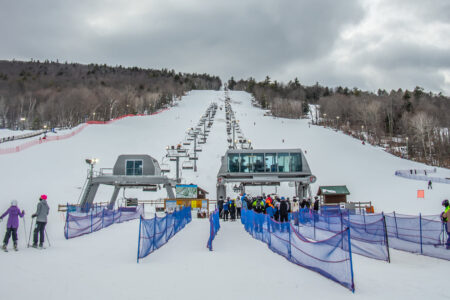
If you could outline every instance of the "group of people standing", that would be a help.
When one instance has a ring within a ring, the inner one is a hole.
[[[233,221],[240,218],[242,207],[259,213],[268,214],[270,217],[279,222],[284,222],[288,221],[289,212],[297,211],[301,209],[313,209],[318,212],[319,208],[319,200],[316,195],[314,203],[311,199],[303,198],[301,202],[297,197],[293,197],[292,201],[287,197],[279,197],[276,195],[265,195],[252,197],[244,193],[231,200],[229,196],[225,201],[221,196],[218,201],[219,216],[225,221],[228,221],[228,217],[230,214],[230,220]]]
[[[231,199],[229,196],[225,201],[222,196],[218,201],[219,216],[225,221],[235,221],[241,217],[242,201],[240,197],[235,198],[237,199]]]
[[[19,217],[23,219],[25,215],[25,211],[19,209],[17,200],[12,200],[11,205],[0,217],[0,223],[4,217],[8,216],[7,227],[5,236],[3,242],[2,250],[7,251],[7,246],[12,235],[13,247],[15,251],[18,251],[18,239]],[[47,218],[49,211],[49,207],[47,203],[47,195],[41,195],[38,203],[36,212],[31,216],[33,219],[36,218],[36,222],[33,237],[33,241],[32,248],[43,248],[45,237],[45,227],[47,223]]]

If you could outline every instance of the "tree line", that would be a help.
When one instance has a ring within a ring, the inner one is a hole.
[[[206,89],[219,90],[222,84],[219,77],[207,74],[181,73],[166,69],[157,70],[132,67],[113,66],[93,64],[85,65],[74,63],[46,61],[42,62],[36,61],[14,61],[0,61],[0,127],[15,129],[37,129],[59,127],[72,127],[89,120],[97,120],[106,121],[125,114],[151,113],[159,109],[173,104],[174,100],[182,96],[186,91],[198,89]]]
[[[232,77],[227,83],[227,87],[232,90],[242,90],[253,94],[255,105],[269,110],[273,116],[292,118],[301,118],[310,113],[313,123],[335,128],[371,144],[382,146],[388,151],[395,155],[438,166],[450,167],[450,141],[449,137],[450,119],[450,99],[441,93],[425,92],[423,88],[417,86],[413,91],[399,89],[388,91],[380,89],[376,93],[343,87],[332,88],[319,85],[307,86],[302,85],[297,78],[285,84],[273,81],[267,76],[264,81],[258,82],[252,78],[237,81]],[[319,109],[310,110],[312,104]]]

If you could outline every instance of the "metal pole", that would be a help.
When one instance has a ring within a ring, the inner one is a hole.
[[[179,156],[176,156],[176,180],[178,183],[179,179]]]
[[[197,147],[197,134],[195,134],[194,137],[194,172],[197,172],[197,165],[196,161],[197,163],[196,156],[197,158],[196,154],[197,152],[196,149],[197,151],[196,145]]]
[[[233,144],[233,149],[236,149],[235,138],[235,121],[232,121],[233,127],[233,142],[232,140]]]
[[[389,247],[387,231],[386,221],[385,219],[384,212],[382,212],[383,219],[383,223],[385,232],[384,238],[385,238],[386,247],[388,258],[388,263],[390,263],[390,256]]]

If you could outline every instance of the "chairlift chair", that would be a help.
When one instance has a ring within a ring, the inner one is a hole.
[[[194,160],[198,160],[198,157],[193,155],[190,155],[189,158],[189,160],[194,161]]]
[[[187,138],[183,143],[183,145],[187,146],[190,145],[190,142]]]
[[[202,152],[202,148],[201,147],[197,147],[195,150],[195,152]]]
[[[194,167],[194,165],[192,161],[184,161],[182,164],[182,169],[187,170],[192,170]]]
[[[169,173],[170,171],[170,165],[166,163],[162,163],[160,166],[161,170],[161,173],[166,174],[164,173]]]

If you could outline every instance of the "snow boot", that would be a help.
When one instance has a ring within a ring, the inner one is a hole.
[[[3,244],[2,249],[3,251],[8,252],[7,247],[7,245],[5,244]]]

